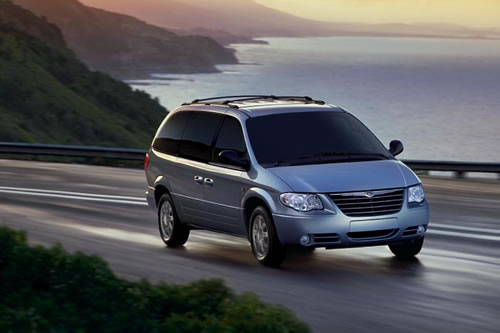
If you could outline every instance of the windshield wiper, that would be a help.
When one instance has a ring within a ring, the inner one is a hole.
[[[383,154],[379,153],[374,153],[364,154],[356,153],[334,152],[321,152],[319,153],[309,154],[295,158],[290,160],[282,161],[278,161],[271,163],[267,163],[263,166],[270,167],[285,166],[289,166],[305,164],[306,160],[311,160],[314,164],[318,163],[339,162],[353,160],[363,160],[384,159],[388,159],[389,157]]]

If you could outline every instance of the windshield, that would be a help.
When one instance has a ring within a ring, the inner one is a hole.
[[[246,121],[246,125],[251,145],[259,164],[266,167],[327,163],[389,159],[394,158],[374,135],[362,123],[349,113],[339,112],[317,111],[319,112],[303,112],[278,114],[251,118]]]

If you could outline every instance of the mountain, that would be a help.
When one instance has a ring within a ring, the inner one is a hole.
[[[212,38],[199,36],[182,36],[162,28],[144,22],[131,16],[111,12],[86,6],[77,0],[12,0],[17,4],[29,10],[55,24],[60,28],[69,46],[76,54],[82,60],[93,69],[100,70],[121,78],[132,78],[148,75],[155,72],[187,73],[200,72],[216,72],[215,64],[230,64],[238,63],[233,51],[225,48]]]
[[[323,25],[323,23],[316,22],[290,15],[261,5],[253,1],[247,0],[234,0],[230,1],[220,0],[201,1],[195,0],[143,0],[139,2],[135,0],[81,0],[88,5],[124,13],[132,13],[139,18],[160,26],[191,30],[202,28],[214,30],[222,30],[244,36],[300,36],[307,35],[309,31],[318,31],[317,27],[307,27],[312,23],[316,25]]]
[[[45,18],[34,18],[32,13],[27,10],[23,10],[17,6],[8,3],[4,0],[0,0],[2,1],[1,5],[0,18],[4,23],[27,33],[42,40],[48,44],[62,50],[67,48],[63,35],[55,25],[48,23]]]
[[[144,20],[160,26],[186,30],[191,31],[198,28],[214,30],[224,30],[238,35],[254,37],[292,37],[345,35],[352,36],[406,36],[466,38],[500,38],[499,30],[487,29],[475,29],[458,26],[425,24],[377,24],[335,23],[311,20],[302,18],[267,7],[252,0],[212,0],[208,1],[192,0],[81,0],[86,4],[100,8],[134,15]]]
[[[41,18],[7,0],[0,0],[0,141],[128,147],[144,148],[149,145],[157,127],[168,111],[146,93],[132,90],[128,85],[105,74],[90,71],[85,64],[78,60],[67,46],[59,29]]]

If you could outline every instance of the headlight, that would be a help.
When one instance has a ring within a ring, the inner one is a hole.
[[[424,191],[422,186],[421,185],[417,185],[417,186],[410,187],[408,190],[408,202],[411,203],[420,203],[424,201],[425,197]]]
[[[314,210],[319,210],[323,209],[323,205],[318,195],[314,194],[287,193],[280,194],[280,200],[282,204],[286,206],[294,209],[298,211],[304,212]]]

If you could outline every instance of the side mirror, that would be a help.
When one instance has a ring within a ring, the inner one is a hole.
[[[237,152],[233,150],[224,150],[219,153],[218,157],[220,162],[229,165],[234,166],[247,170],[250,168],[250,164],[248,160],[244,159],[242,159],[239,157]]]
[[[390,142],[390,147],[389,152],[394,156],[396,156],[402,153],[404,149],[403,143],[401,141],[397,140],[394,140]]]

